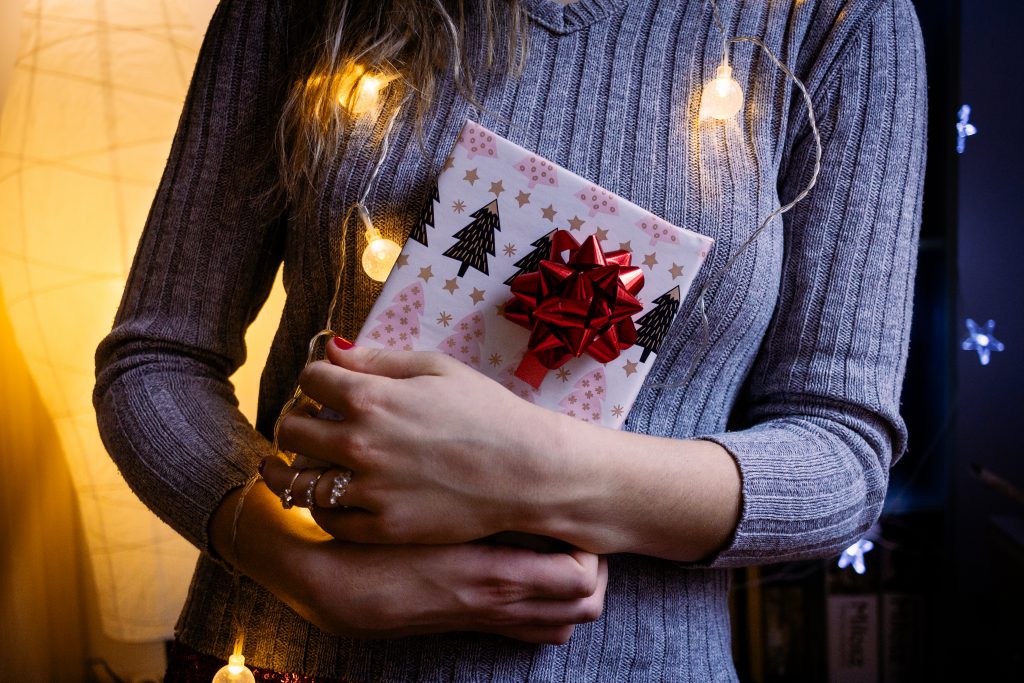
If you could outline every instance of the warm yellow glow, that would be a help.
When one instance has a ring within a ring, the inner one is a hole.
[[[368,70],[363,65],[353,64],[341,75],[338,97],[339,102],[355,115],[361,115],[373,111],[377,108],[381,92],[395,77],[378,72]]]
[[[251,670],[245,666],[245,659],[243,655],[235,653],[230,656],[227,665],[223,667],[217,672],[212,680],[212,683],[255,683],[255,678]]]
[[[150,513],[127,485],[101,443],[91,399],[96,345],[109,332],[136,245],[164,167],[201,37],[181,7],[191,3],[140,3],[135,0],[108,0],[98,3],[41,0],[28,3],[17,27],[21,40],[0,123],[0,289],[14,338],[53,421],[40,434],[56,433],[73,480],[97,597],[97,610],[104,633],[115,640],[136,643],[169,639],[187,592],[197,553],[189,543]],[[40,463],[38,481],[47,482],[45,463]],[[250,358],[265,359],[265,352],[250,350]],[[0,393],[8,389],[9,380],[0,377]],[[10,415],[4,415],[4,429],[11,428]]]
[[[740,86],[731,76],[732,72],[731,67],[724,62],[718,67],[715,78],[704,86],[701,103],[701,112],[702,118],[709,117],[719,120],[726,120],[736,115],[742,107],[743,101],[743,92]]]
[[[361,261],[363,269],[370,278],[379,282],[385,282],[400,254],[401,248],[398,244],[391,240],[384,238],[376,228],[369,226],[364,234],[367,244],[363,252]]]

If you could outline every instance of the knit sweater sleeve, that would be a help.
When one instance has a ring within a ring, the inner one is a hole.
[[[224,495],[252,475],[260,457],[270,452],[270,444],[252,428],[240,412],[229,377],[245,359],[244,332],[267,297],[281,259],[283,228],[278,220],[268,218],[259,199],[272,182],[266,157],[283,88],[273,82],[282,74],[283,22],[277,4],[252,0],[223,0],[215,13],[205,37],[166,168],[144,229],[113,329],[97,349],[94,400],[102,440],[131,488],[155,513],[201,550],[209,551],[207,524]]]
[[[785,216],[783,269],[777,308],[739,401],[743,411],[733,417],[744,429],[701,437],[719,443],[735,458],[742,478],[742,516],[732,539],[707,563],[720,568],[834,555],[860,537],[879,518],[887,488],[889,467],[905,450],[908,435],[898,409],[907,354],[925,157],[926,95],[922,38],[910,0],[885,0],[830,59],[810,70],[819,83],[812,90],[823,146],[822,173],[811,195]],[[781,201],[788,201],[806,185],[812,172],[815,148],[801,100],[796,107],[779,187]]]

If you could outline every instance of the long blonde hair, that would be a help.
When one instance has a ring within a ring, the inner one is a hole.
[[[370,68],[396,77],[390,87],[415,94],[411,117],[421,141],[424,122],[437,90],[438,78],[450,76],[461,95],[477,105],[474,90],[476,70],[466,49],[467,7],[472,2],[484,18],[482,69],[496,66],[499,11],[508,12],[506,57],[503,67],[511,74],[520,75],[527,51],[527,17],[521,0],[325,0],[314,4],[307,21],[319,25],[309,31],[278,125],[276,142],[279,170],[279,194],[295,209],[307,208],[322,186],[330,160],[344,153],[345,129],[351,116],[338,91],[346,85],[342,74],[351,73],[353,68]],[[391,96],[388,101],[402,101]]]

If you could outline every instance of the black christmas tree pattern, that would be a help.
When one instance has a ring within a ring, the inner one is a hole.
[[[423,284],[416,282],[403,289],[395,296],[390,305],[374,318],[379,323],[368,331],[368,338],[385,348],[413,351],[413,341],[419,337],[420,330],[419,319],[424,309],[424,299]]]
[[[564,414],[587,422],[596,423],[601,422],[602,414],[602,403],[606,394],[606,385],[604,367],[593,370],[581,378],[574,386],[573,391],[560,401],[559,405]]]
[[[520,269],[503,282],[510,287],[514,279],[520,275],[537,271],[541,260],[549,259],[550,255],[552,239],[555,229],[546,234],[531,243],[535,249],[525,255],[515,262],[514,266]]]
[[[437,185],[435,184],[432,194],[426,203],[418,219],[408,237],[428,247],[428,241],[427,228],[433,228],[435,219],[434,216],[434,203],[440,201]]]
[[[452,236],[458,241],[442,254],[462,263],[457,275],[462,278],[471,267],[487,275],[488,271],[487,255],[495,256],[495,230],[501,231],[496,198],[485,206],[471,214],[473,221]]]
[[[639,361],[645,363],[651,353],[657,353],[671,325],[680,305],[680,288],[677,286],[653,300],[654,308],[637,320],[637,345],[645,349]]]

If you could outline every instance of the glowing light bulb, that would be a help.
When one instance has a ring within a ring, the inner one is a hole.
[[[705,85],[702,93],[701,106],[702,117],[709,117],[721,120],[726,120],[734,116],[742,108],[743,100],[743,92],[739,84],[732,77],[732,69],[725,60],[716,70],[716,77]]]
[[[372,72],[357,64],[352,64],[341,76],[338,98],[339,102],[355,115],[361,115],[376,110],[379,102],[381,91],[395,78],[378,72]]]
[[[235,653],[229,657],[228,664],[223,667],[217,672],[212,680],[212,683],[255,683],[256,680],[251,670],[245,666],[245,659],[243,655]]]
[[[370,278],[378,282],[385,282],[401,252],[401,247],[394,241],[384,238],[375,227],[369,225],[364,233],[367,243],[362,255],[361,261],[363,269]]]
[[[989,319],[984,326],[977,324],[973,319],[967,318],[966,323],[968,331],[968,337],[962,341],[961,348],[967,351],[976,350],[981,365],[989,365],[992,352],[1003,352],[1006,346],[994,336],[995,321]]]
[[[866,572],[866,567],[864,555],[870,552],[874,547],[874,543],[868,539],[861,539],[846,549],[838,559],[838,567],[841,569],[852,566],[855,572],[862,575]]]

